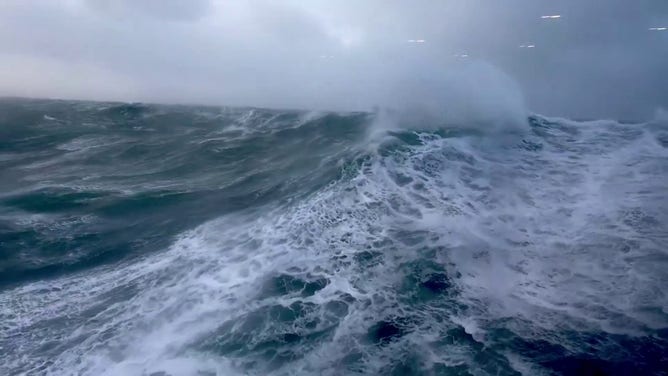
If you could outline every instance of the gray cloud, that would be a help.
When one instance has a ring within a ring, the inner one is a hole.
[[[537,0],[361,1],[287,0],[280,2],[265,0],[234,1],[122,0],[9,0],[0,3],[0,95],[16,95],[145,101],[337,109],[368,109],[375,104],[422,100],[445,107],[462,106],[475,113],[474,101],[518,103],[514,86],[519,87],[530,110],[551,115],[580,117],[649,118],[658,107],[668,107],[668,32],[649,31],[649,27],[668,26],[668,2],[661,0],[567,0],[557,1]],[[546,14],[561,14],[561,19],[540,19]],[[506,72],[495,79],[489,72]],[[506,74],[517,83],[507,84]],[[408,43],[423,38],[426,43]]]
[[[146,16],[164,20],[179,21],[189,21],[198,20],[206,15],[211,9],[211,2],[208,0],[188,0],[190,1],[177,0],[88,0],[88,5],[92,8],[104,13],[121,17],[134,16]]]

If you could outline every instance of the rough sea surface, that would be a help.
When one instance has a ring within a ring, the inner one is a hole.
[[[455,125],[425,125],[424,129],[377,131],[379,118],[369,113],[322,113],[252,109],[6,99],[0,100],[0,375],[521,375],[663,375],[668,367],[668,128],[665,123],[622,124],[614,121],[579,122],[531,116],[524,133],[502,136]]]

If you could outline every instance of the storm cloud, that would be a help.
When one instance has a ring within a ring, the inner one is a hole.
[[[588,118],[646,119],[668,103],[668,31],[650,29],[668,26],[668,2],[664,0],[549,0],[339,1],[200,0],[190,1],[164,0],[7,0],[0,3],[0,95],[86,99],[349,110],[368,110],[374,105],[434,96],[447,101],[491,101],[511,95],[504,87],[518,88],[529,110],[548,115]],[[436,95],[435,91],[449,91],[450,95]],[[503,78],[489,78],[492,71]]]

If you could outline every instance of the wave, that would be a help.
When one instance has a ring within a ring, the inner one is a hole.
[[[668,240],[667,153],[664,130],[648,124],[582,123],[531,116],[525,133],[507,140],[461,128],[385,131],[370,148],[368,134],[375,121],[373,115],[290,112],[251,109],[122,107],[106,108],[93,127],[104,125],[104,139],[68,129],[68,140],[58,139],[40,161],[22,161],[22,179],[40,186],[58,180],[78,194],[16,189],[3,194],[0,204],[11,209],[16,218],[33,218],[23,226],[60,239],[64,233],[88,233],[123,243],[129,250],[118,258],[14,281],[0,292],[0,347],[9,350],[3,365],[9,373],[80,374],[393,374],[542,374],[584,372],[619,374],[638,370],[649,373],[665,368],[668,301],[663,290],[668,256],[662,246]],[[85,257],[99,257],[100,243],[82,239]],[[69,223],[62,218],[87,218],[87,222]],[[33,165],[44,160],[56,161],[47,168]],[[113,156],[113,165],[94,162]]]

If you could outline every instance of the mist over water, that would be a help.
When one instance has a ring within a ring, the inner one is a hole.
[[[668,131],[661,121],[627,125],[612,121],[579,122],[531,115],[514,124],[489,121],[494,116],[524,111],[515,99],[491,106],[478,120],[436,112],[436,124],[408,117],[416,112],[343,113],[30,100],[1,101],[0,176],[0,322],[1,373],[6,374],[160,375],[449,374],[661,374],[666,368],[668,301],[664,290],[666,270]],[[503,79],[495,92],[509,92]]]
[[[510,133],[527,129],[527,119],[529,112],[526,106],[523,93],[511,77],[492,65],[479,61],[444,66],[440,69],[417,69],[395,74],[385,80],[388,90],[384,91],[376,103],[380,104],[377,109],[385,112],[385,116],[378,120],[386,122],[391,126],[407,129],[433,130],[446,127],[457,127],[465,129],[474,129],[486,133]]]

